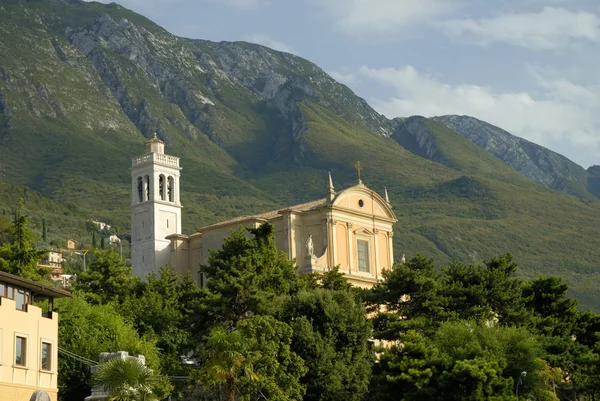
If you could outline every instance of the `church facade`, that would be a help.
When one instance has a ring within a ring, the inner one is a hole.
[[[132,177],[132,258],[133,274],[143,277],[167,264],[176,271],[183,274],[189,271],[201,287],[207,281],[199,266],[207,263],[210,251],[221,247],[225,238],[241,226],[256,227],[267,221],[273,225],[278,250],[286,253],[289,259],[296,261],[299,273],[323,272],[338,266],[349,282],[358,287],[370,287],[380,279],[383,270],[391,268],[394,260],[393,243],[393,225],[397,220],[389,202],[386,190],[382,196],[366,187],[359,178],[355,186],[336,192],[330,174],[328,181],[324,179],[324,198],[251,216],[242,216],[200,228],[195,233],[188,235],[181,233],[181,204],[179,198],[179,186],[180,170],[178,158],[164,154],[164,143],[156,138],[146,141],[146,154],[133,159],[131,171]]]

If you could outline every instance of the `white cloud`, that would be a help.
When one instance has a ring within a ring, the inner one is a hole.
[[[295,53],[292,48],[284,43],[275,39],[268,35],[263,33],[256,33],[246,37],[246,41],[259,44],[279,51],[296,54]]]
[[[348,34],[355,36],[361,36],[365,34],[383,35],[396,32],[408,26],[414,26],[427,21],[432,18],[444,15],[456,8],[461,0],[313,0],[313,2],[324,8],[333,17],[338,28]]]
[[[443,22],[439,24],[445,32],[451,36],[482,46],[488,46],[494,43],[504,43],[536,50],[545,50],[565,47],[577,41],[600,42],[600,20],[596,14],[584,11],[575,12],[563,8],[545,7],[540,13],[514,13],[501,15],[495,18],[451,20]]]
[[[555,78],[546,78],[542,72],[530,66],[526,66],[537,84],[538,91],[534,94],[526,92],[499,92],[490,87],[464,84],[456,85],[444,84],[434,77],[422,74],[412,67],[375,69],[364,66],[359,69],[359,75],[394,89],[395,95],[386,99],[375,99],[370,102],[379,111],[389,117],[420,115],[428,117],[447,114],[469,115],[498,126],[514,134],[560,152],[561,143],[578,150],[580,158],[574,154],[567,155],[581,163],[591,163],[600,159],[600,114],[600,92],[599,88],[585,87],[563,79]]]
[[[355,85],[359,83],[360,82],[357,78],[357,77],[356,73],[344,73],[336,71],[329,71],[328,74],[335,80],[341,83],[348,85]]]

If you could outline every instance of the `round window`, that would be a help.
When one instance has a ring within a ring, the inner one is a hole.
[[[362,208],[364,206],[364,202],[361,198],[358,202],[359,206]]]

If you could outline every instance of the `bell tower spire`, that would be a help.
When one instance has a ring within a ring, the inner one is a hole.
[[[164,154],[165,143],[154,134],[154,137],[145,141],[146,153],[132,159],[131,175],[132,181],[131,228],[131,253],[132,271],[134,275],[144,278],[152,271],[156,271],[165,265],[170,263],[170,241],[165,238],[170,234],[181,234],[181,209],[179,184],[180,174],[179,158]]]
[[[328,181],[327,196],[326,196],[328,203],[331,203],[332,202],[334,197],[335,197],[335,193],[333,184],[332,179],[331,172],[329,172],[328,175]]]

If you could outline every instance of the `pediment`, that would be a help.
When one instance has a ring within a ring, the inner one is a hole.
[[[341,209],[345,209],[350,212],[354,212],[362,214],[366,214],[396,221],[397,219],[388,202],[385,201],[382,196],[361,184],[344,190],[336,194],[333,200],[332,205],[337,208]]]

